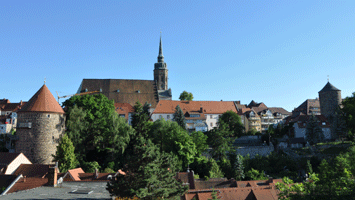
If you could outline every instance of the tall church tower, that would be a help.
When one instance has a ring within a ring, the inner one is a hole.
[[[162,47],[162,40],[160,35],[159,53],[158,57],[158,61],[154,66],[154,80],[157,86],[157,89],[160,90],[168,90],[168,72],[167,65],[164,61],[164,59]]]

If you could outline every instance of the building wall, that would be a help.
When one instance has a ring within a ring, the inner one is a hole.
[[[249,154],[251,158],[253,158],[257,155],[266,156],[270,154],[274,149],[273,145],[271,143],[270,146],[247,146],[239,147],[236,151],[236,153],[241,155],[243,156],[247,156]]]
[[[23,113],[18,113],[18,121],[17,134],[19,139],[16,143],[16,152],[22,152],[30,161],[34,163],[45,164],[54,164],[52,154],[55,155],[60,136],[64,133],[65,129],[65,118],[64,114],[49,113],[25,112]],[[24,128],[22,123],[32,123],[30,128]]]
[[[210,130],[217,126],[217,124],[219,117],[223,114],[205,114],[206,118],[206,122],[208,126],[208,130]]]
[[[328,119],[329,116],[333,116],[337,107],[341,104],[342,99],[341,98],[341,91],[329,91],[325,92],[320,92],[319,95],[321,113]]]
[[[154,121],[159,120],[161,118],[165,119],[166,121],[168,120],[172,120],[173,118],[173,113],[168,114],[164,114],[156,113],[158,114],[153,114],[151,115],[151,119]]]
[[[18,154],[20,155],[12,162],[8,165],[5,173],[6,174],[10,175],[13,174],[14,170],[15,172],[17,168],[22,164],[32,164],[31,161],[22,154]]]

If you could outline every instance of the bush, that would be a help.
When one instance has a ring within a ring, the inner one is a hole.
[[[96,168],[97,169],[99,170],[101,168],[99,164],[97,163],[99,162],[93,161],[91,162],[83,162],[81,166],[83,170],[87,173],[94,173]]]

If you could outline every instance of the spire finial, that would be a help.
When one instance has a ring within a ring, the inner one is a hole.
[[[329,75],[327,75],[327,80],[329,83]]]
[[[44,79],[44,86],[46,83],[46,76]]]
[[[162,40],[161,31],[160,34],[160,40],[159,49],[158,62],[164,62],[164,59],[162,47]]]

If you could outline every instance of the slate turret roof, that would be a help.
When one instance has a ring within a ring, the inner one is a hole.
[[[323,88],[320,92],[319,90],[319,94],[321,92],[336,91],[341,91],[339,89],[334,86],[329,82],[323,87]]]

